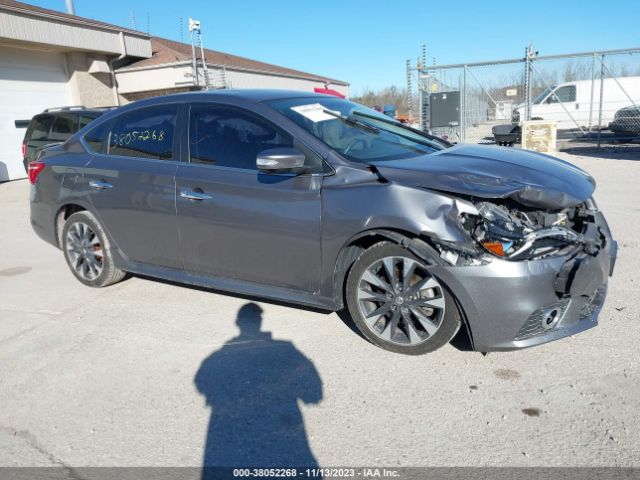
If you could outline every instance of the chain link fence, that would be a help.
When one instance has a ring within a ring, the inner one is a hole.
[[[539,56],[530,46],[522,58],[466,64],[422,66],[418,67],[418,90],[422,126],[454,142],[495,144],[519,146],[521,142],[521,123],[526,120],[539,120],[555,125],[557,148],[561,150],[583,147],[602,146],[616,147],[640,144],[640,49],[615,50],[550,56]]]

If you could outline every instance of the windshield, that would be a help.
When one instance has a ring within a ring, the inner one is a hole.
[[[540,104],[551,92],[555,87],[555,86],[550,87],[552,88],[547,88],[544,90],[534,99],[533,104]]]
[[[327,96],[326,98],[312,97],[280,100],[268,102],[268,104],[345,157],[352,161],[363,163],[373,160],[388,160],[426,155],[445,148],[446,144],[415,131],[374,110],[346,100]]]

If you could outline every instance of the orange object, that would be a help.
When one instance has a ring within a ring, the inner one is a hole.
[[[501,242],[483,242],[483,245],[486,249],[499,256],[505,256],[503,245]]]

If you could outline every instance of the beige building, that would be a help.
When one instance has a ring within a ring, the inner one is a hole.
[[[112,106],[146,97],[204,88],[255,88],[274,88],[310,91],[327,86],[347,96],[349,83],[211,50],[204,50],[209,75],[205,78],[202,62],[197,65],[194,73],[190,45],[159,38],[151,38],[144,33],[69,14],[42,8],[11,0],[0,0],[0,182],[26,176],[22,162],[21,146],[28,123],[34,115],[52,107],[79,105],[90,107]]]
[[[26,177],[22,162],[21,147],[26,125],[32,116],[50,107],[74,105],[83,105],[89,107],[116,105],[118,99],[114,81],[113,66],[116,61],[129,61],[152,57],[150,38],[146,34],[87,19],[10,0],[0,0],[0,181]]]
[[[153,54],[150,58],[141,59],[116,70],[116,76],[120,93],[126,101],[174,92],[198,89],[207,86],[211,88],[267,88],[312,91],[317,88],[330,88],[347,97],[349,92],[349,86],[347,82],[262,62],[208,49],[203,49],[207,67],[207,75],[204,70],[200,50],[196,50],[198,60],[194,71],[191,45],[161,38],[153,37],[151,41]]]

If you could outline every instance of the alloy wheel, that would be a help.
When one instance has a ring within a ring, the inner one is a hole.
[[[380,338],[389,342],[401,345],[417,345],[432,337],[439,329],[442,324],[445,312],[445,300],[443,288],[437,279],[430,274],[425,265],[411,258],[399,256],[389,256],[376,261],[366,269],[359,280],[357,293],[358,307],[369,329]]]
[[[94,280],[99,277],[103,270],[104,265],[103,260],[103,250],[100,240],[94,231],[85,222],[76,222],[68,229],[65,241],[65,248],[72,267],[79,276],[84,279],[90,281]]]

